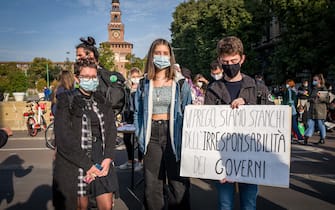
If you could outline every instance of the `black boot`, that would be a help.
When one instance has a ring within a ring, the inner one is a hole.
[[[307,145],[308,143],[308,138],[310,137],[304,136],[304,145]]]
[[[325,140],[324,139],[320,139],[318,143],[319,144],[324,144],[325,142]]]

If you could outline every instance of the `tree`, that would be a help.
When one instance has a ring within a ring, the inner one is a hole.
[[[141,59],[141,58],[135,56],[135,54],[128,54],[125,58],[131,62],[125,64],[125,67],[128,71],[129,70],[133,67],[135,67],[139,68],[143,73],[144,71],[145,64],[147,59],[145,58]]]
[[[300,72],[305,69],[309,70],[311,74],[320,73],[327,75],[327,72],[331,71],[335,71],[334,67],[335,57],[334,49],[335,45],[332,40],[335,35],[335,31],[334,27],[335,17],[334,2],[327,0],[312,1],[302,0],[289,0],[285,1],[281,0],[272,0],[271,8],[273,11],[274,15],[278,16],[282,27],[280,43],[276,46],[272,62],[273,69],[284,71],[287,76],[294,77],[296,76],[296,72]]]
[[[57,73],[54,71],[60,67],[55,68],[55,67],[50,59],[45,58],[41,57],[38,57],[34,58],[31,65],[28,70],[29,87],[34,88],[36,84],[35,84],[38,79],[42,78],[46,80],[47,80],[47,67],[48,65],[49,81],[53,80],[52,75],[53,77],[56,73],[57,75],[59,71]]]
[[[202,73],[209,76],[209,65],[212,60],[216,59],[216,44],[223,36],[230,35],[238,36],[243,40],[245,45],[248,46],[249,38],[245,36],[244,29],[247,25],[251,23],[252,17],[246,8],[243,0],[230,1],[228,0],[198,0],[200,1],[190,0],[190,1],[182,3],[178,6],[173,14],[173,21],[171,25],[172,37],[172,43],[176,57],[178,63],[191,69],[192,69],[193,73]]]
[[[28,88],[28,82],[27,78],[23,72],[21,71],[23,70],[18,70],[14,71],[11,71],[8,76],[9,86],[9,91],[10,93],[17,92],[25,92]]]
[[[20,69],[18,69],[15,63],[10,63],[8,64],[0,65],[0,92],[13,92],[12,82],[14,74],[21,71],[22,72]]]
[[[99,53],[99,61],[100,65],[107,69],[107,70],[111,70],[113,69],[115,65],[114,60],[114,53],[111,49],[110,44],[109,42],[105,42],[101,43],[98,49]]]
[[[241,71],[251,74],[262,71],[266,77],[271,77],[274,84],[282,84],[287,78],[298,79],[297,73],[307,69],[311,74],[320,73],[335,77],[335,44],[332,40],[335,35],[335,2],[330,0],[309,1],[305,0],[271,0],[267,1],[261,0],[190,0],[179,5],[173,14],[173,21],[171,25],[172,43],[176,57],[178,63],[191,69],[195,73],[201,72],[208,76],[209,63],[216,58],[215,50],[217,41],[226,35],[233,35],[239,37],[243,42],[247,58]],[[273,20],[278,20],[280,27],[280,36],[272,39],[270,31]]]

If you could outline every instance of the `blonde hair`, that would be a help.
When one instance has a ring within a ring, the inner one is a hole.
[[[132,67],[128,72],[128,79],[130,79],[132,74],[136,72],[140,75],[142,75],[142,73],[140,69],[136,67]]]
[[[324,87],[326,82],[324,78],[323,74],[319,73],[321,74],[317,74],[313,76],[316,77],[320,80],[320,86],[323,87]]]

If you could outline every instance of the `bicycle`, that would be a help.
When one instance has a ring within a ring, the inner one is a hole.
[[[54,122],[51,122],[48,126],[45,132],[45,135],[46,147],[50,149],[55,150],[55,141],[54,126]]]
[[[45,119],[43,115],[46,113],[46,103],[40,103],[41,99],[37,100],[31,101],[27,101],[27,103],[26,107],[29,107],[29,110],[25,112],[24,113],[23,115],[26,119],[27,117],[26,123],[28,131],[28,134],[33,137],[37,135],[38,132],[42,130],[46,130],[47,126],[46,120]],[[37,112],[37,113],[33,110],[35,109]]]

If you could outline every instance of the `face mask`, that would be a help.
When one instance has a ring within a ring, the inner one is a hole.
[[[286,86],[286,88],[289,88],[290,87],[287,83]]]
[[[318,85],[318,81],[313,80],[313,83],[311,83],[315,86]]]
[[[307,83],[303,85],[304,87],[308,87],[308,84]]]
[[[132,78],[130,79],[132,83],[137,84],[139,84],[140,80],[140,78]]]
[[[233,78],[237,75],[240,70],[240,66],[241,67],[239,63],[235,64],[222,64],[222,67],[225,73],[229,78]]]
[[[81,79],[79,84],[82,89],[88,92],[92,92],[96,91],[97,88],[99,84],[99,82],[98,78],[93,78],[95,79]]]
[[[305,112],[301,111],[303,112],[299,112],[299,114],[303,114]]]
[[[203,82],[198,82],[196,83],[199,88],[201,88],[203,86]]]
[[[171,65],[170,62],[170,58],[171,57],[167,56],[154,55],[153,62],[155,66],[159,69],[163,69],[169,67]]]
[[[218,80],[222,79],[223,75],[222,71],[221,73],[217,74],[211,74],[211,76],[214,80]]]

